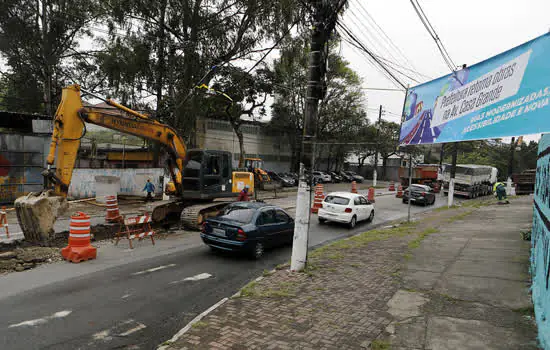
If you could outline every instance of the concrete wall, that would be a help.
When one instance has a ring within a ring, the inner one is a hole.
[[[120,194],[145,196],[143,189],[147,179],[151,179],[151,181],[155,186],[155,193],[162,194],[161,178],[164,174],[164,169],[160,168],[153,168],[149,169],[74,169],[68,196],[75,199],[95,197],[95,176],[115,176],[120,178],[121,186]]]
[[[550,291],[549,287],[550,257],[550,134],[543,135],[539,143],[539,158],[537,164],[537,174],[534,198],[534,212],[533,219],[531,259],[532,287],[532,295],[538,329],[539,342],[543,349],[550,349]]]

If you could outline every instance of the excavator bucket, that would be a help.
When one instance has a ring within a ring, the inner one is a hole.
[[[19,224],[24,234],[25,239],[28,241],[42,244],[46,244],[54,239],[54,223],[58,217],[68,210],[68,203],[65,197],[61,196],[55,196],[51,190],[36,193],[30,193],[27,195],[16,199],[15,204],[16,213],[18,218]]]

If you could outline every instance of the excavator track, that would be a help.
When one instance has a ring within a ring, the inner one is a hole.
[[[181,213],[181,224],[186,228],[194,230],[200,230],[202,224],[205,219],[209,217],[215,216],[231,202],[227,201],[228,202],[215,202],[203,204],[190,205],[185,207]]]

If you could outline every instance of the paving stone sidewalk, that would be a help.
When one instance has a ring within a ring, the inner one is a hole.
[[[474,248],[471,239],[476,233],[466,233],[470,216],[489,218],[494,211],[500,213],[488,221],[505,225],[510,232],[517,231],[517,244],[527,243],[519,240],[519,229],[528,225],[528,213],[524,210],[509,220],[502,214],[505,209],[495,205],[485,206],[472,201],[469,206],[421,214],[415,223],[396,225],[371,231],[318,249],[310,253],[310,262],[306,272],[291,274],[285,266],[244,287],[238,297],[233,297],[196,323],[176,341],[163,344],[162,349],[383,349],[427,349],[492,348],[481,339],[489,334],[489,339],[506,336],[510,341],[510,347],[500,341],[495,349],[535,347],[536,333],[530,317],[527,279],[522,280],[520,284],[507,287],[516,298],[508,305],[497,301],[480,306],[464,305],[461,301],[467,299],[476,300],[483,289],[467,288],[467,281],[457,296],[446,295],[455,277],[440,283],[442,272],[453,270],[450,262],[458,260],[446,247],[451,246],[461,254],[466,250],[455,243],[464,241],[464,234]],[[528,256],[523,253],[523,244],[516,257],[522,273],[526,272]],[[473,231],[487,235],[492,226],[481,225]],[[529,205],[518,200],[508,207]],[[465,344],[474,346],[462,348],[460,340],[469,339]],[[439,275],[430,275],[431,269],[435,269]],[[477,251],[480,255],[489,256],[485,251]],[[493,299],[500,298],[498,291]],[[491,316],[499,319],[490,322]],[[423,258],[426,253],[432,258]]]

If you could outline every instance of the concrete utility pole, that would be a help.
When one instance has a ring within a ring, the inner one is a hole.
[[[308,240],[310,219],[312,172],[313,172],[318,113],[318,103],[322,96],[322,83],[325,73],[325,57],[326,44],[332,31],[336,24],[338,13],[347,0],[330,1],[322,0],[311,1],[314,21],[310,49],[308,81],[306,100],[303,136],[299,175],[299,182],[296,206],[296,215],[290,271],[301,271],[306,267],[307,261]]]
[[[458,143],[454,141],[453,145],[452,156],[452,161],[450,175],[449,187],[448,202],[448,207],[450,207],[453,205],[454,197],[454,183],[456,171],[457,156],[458,148]]]
[[[380,105],[379,112],[378,125],[376,138],[375,157],[374,165],[373,180],[373,187],[376,187],[377,183],[377,175],[378,155],[378,146],[380,130],[380,126],[382,114],[382,105]]]

